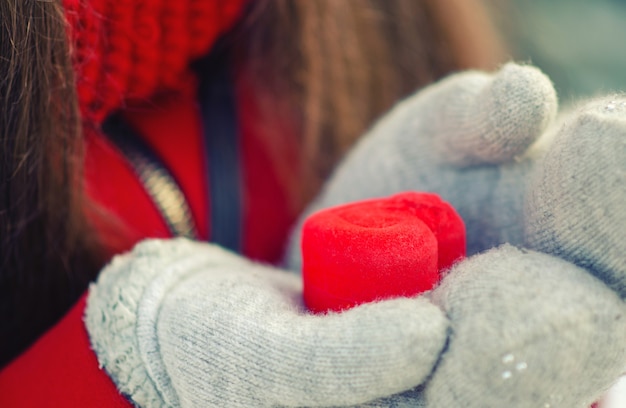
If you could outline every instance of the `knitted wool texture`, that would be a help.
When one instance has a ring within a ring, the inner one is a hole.
[[[63,0],[71,39],[81,113],[86,120],[99,123],[112,111],[122,106],[128,100],[148,98],[159,90],[186,89],[189,83],[189,62],[207,53],[218,37],[232,26],[240,15],[246,0],[178,0],[174,1],[160,0]]]

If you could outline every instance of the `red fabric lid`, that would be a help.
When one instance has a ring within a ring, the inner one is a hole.
[[[440,272],[465,255],[465,228],[462,220],[452,207],[433,194],[421,193],[403,193],[389,198],[368,200],[331,208],[311,215],[304,224],[302,234],[302,243],[304,298],[307,307],[314,312],[339,311],[362,303],[399,296],[413,296],[430,289],[439,281]]]

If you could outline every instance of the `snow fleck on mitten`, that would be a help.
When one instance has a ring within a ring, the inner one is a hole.
[[[361,303],[401,296],[413,296],[431,289],[439,281],[440,271],[448,268],[465,255],[465,234],[463,222],[453,208],[434,194],[420,193],[402,193],[389,198],[368,200],[323,210],[310,216],[304,224],[302,241],[304,296],[307,307],[314,312],[339,311]]]

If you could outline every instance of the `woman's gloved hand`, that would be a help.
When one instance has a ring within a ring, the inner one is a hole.
[[[621,94],[589,101],[555,120],[556,96],[548,79],[534,68],[508,64],[493,76],[467,72],[449,78],[405,100],[380,121],[342,163],[310,211],[341,203],[410,190],[435,192],[451,203],[464,219],[467,228],[468,254],[477,254],[506,242],[540,252],[518,250],[506,245],[457,264],[433,295],[452,323],[449,343],[430,381],[423,388],[375,402],[373,406],[426,406],[430,408],[483,407],[586,407],[620,376],[626,365],[626,206],[626,98]],[[298,234],[296,229],[288,259],[291,269],[299,270]]]
[[[100,363],[123,393],[139,406],[226,407],[327,406],[357,404],[412,388],[422,383],[431,372],[446,342],[448,323],[442,311],[425,298],[401,299],[365,305],[340,314],[312,315],[303,310],[299,279],[293,274],[248,261],[216,246],[178,239],[169,241],[145,241],[127,255],[118,257],[102,272],[98,282],[91,287],[86,314],[86,324]]]
[[[401,103],[376,125],[346,158],[312,209],[409,190],[436,192],[453,205],[467,223],[468,253],[479,253],[507,242],[545,254],[503,246],[456,264],[432,295],[441,312],[423,298],[395,300],[365,305],[340,315],[308,316],[301,311],[299,284],[285,273],[244,261],[213,246],[180,241],[147,243],[106,269],[90,295],[87,324],[101,362],[124,392],[141,405],[252,406],[290,405],[323,406],[358,404],[371,400],[367,407],[426,406],[430,408],[483,407],[574,407],[588,403],[618,376],[626,361],[626,321],[624,308],[626,224],[624,178],[626,174],[626,102],[620,97],[588,103],[558,126],[551,123],[556,113],[556,98],[549,80],[534,68],[508,64],[498,74],[464,73],[448,78]],[[555,136],[532,156],[525,151],[541,135]],[[300,266],[297,229],[289,256],[293,270]]]
[[[433,294],[433,301],[442,307],[451,322],[452,333],[448,347],[426,387],[425,394],[428,408],[552,407],[587,408],[620,376],[626,364],[626,305],[613,290],[586,270],[553,256],[505,245],[476,256],[456,265]]]

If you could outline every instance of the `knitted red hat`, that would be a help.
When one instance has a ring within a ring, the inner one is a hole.
[[[160,90],[182,88],[188,81],[189,75],[188,66],[191,61],[207,53],[219,35],[231,28],[241,13],[246,0],[63,0],[67,19],[69,23],[74,65],[76,69],[78,94],[82,114],[85,119],[100,122],[112,111],[132,99],[145,99]]]

